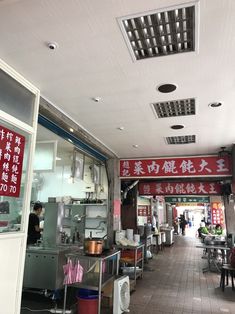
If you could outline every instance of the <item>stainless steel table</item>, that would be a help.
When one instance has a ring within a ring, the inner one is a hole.
[[[90,256],[83,254],[78,254],[74,253],[66,255],[67,259],[75,259],[79,260],[80,264],[87,263],[87,266],[90,270],[95,264],[98,265],[99,272],[95,273],[96,272],[88,272],[84,271],[83,279],[81,283],[76,283],[65,285],[64,297],[63,314],[67,313],[66,312],[66,308],[67,290],[68,286],[90,289],[91,290],[98,290],[98,309],[97,314],[101,314],[101,291],[104,286],[118,274],[119,269],[120,251],[118,250],[110,250],[106,252],[99,256]],[[109,271],[103,272],[103,268],[104,262],[111,260],[113,265]]]
[[[220,265],[218,259],[218,250],[221,250],[222,254],[222,264],[227,262],[227,251],[231,250],[230,249],[229,247],[222,245],[210,245],[200,244],[195,246],[197,247],[195,248],[202,248],[203,250],[207,250],[207,258],[208,266],[204,268],[203,267],[203,272],[212,271],[212,265],[214,265],[216,270],[221,273],[221,269],[219,267]]]

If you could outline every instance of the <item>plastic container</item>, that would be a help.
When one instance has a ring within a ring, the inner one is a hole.
[[[77,314],[97,314],[98,310],[98,291],[91,290],[85,289],[80,289],[78,290],[77,299]]]

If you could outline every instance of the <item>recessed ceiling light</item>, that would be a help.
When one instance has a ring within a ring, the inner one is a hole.
[[[212,102],[214,103],[210,103],[209,106],[209,107],[216,108],[222,106],[222,103],[220,102]]]
[[[73,128],[70,128],[69,131],[73,133],[74,132]]]
[[[56,161],[59,161],[63,159],[59,157],[56,157]]]
[[[123,128],[125,127],[121,126],[117,128],[118,130],[123,131],[125,129]]]
[[[72,143],[74,142],[70,139],[67,140]]]
[[[184,125],[173,125],[172,124],[171,129],[177,130],[185,128],[184,127]]]
[[[138,148],[140,146],[138,144],[134,144],[133,146],[134,148]]]
[[[157,88],[159,92],[164,93],[170,93],[176,90],[177,86],[174,84],[163,84],[157,87]]]

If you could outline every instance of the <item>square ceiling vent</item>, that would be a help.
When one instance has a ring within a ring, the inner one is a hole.
[[[155,114],[158,118],[172,117],[183,116],[191,115],[195,115],[195,100],[194,98],[191,98],[187,99],[175,100],[171,101],[161,102],[151,104],[152,107]]]
[[[170,55],[178,53],[196,51],[196,40],[198,32],[195,26],[196,24],[198,12],[198,3],[189,3],[188,5],[173,7],[162,10],[157,10],[120,18],[118,20],[123,34],[133,59],[138,60],[155,57]]]
[[[196,136],[194,135],[187,135],[185,136],[180,136],[166,137],[166,140],[167,144],[176,144],[174,145],[181,144],[186,144],[195,143],[196,141]]]

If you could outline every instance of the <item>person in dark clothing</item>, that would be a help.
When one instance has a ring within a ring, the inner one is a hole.
[[[185,228],[187,224],[187,222],[184,216],[185,215],[180,215],[180,227],[182,235],[185,235]]]
[[[30,213],[29,218],[28,231],[27,244],[33,244],[37,243],[37,240],[39,240],[41,236],[41,230],[39,224],[40,224],[39,217],[42,211],[42,204],[39,202],[38,202],[34,204],[33,211],[34,212]]]

